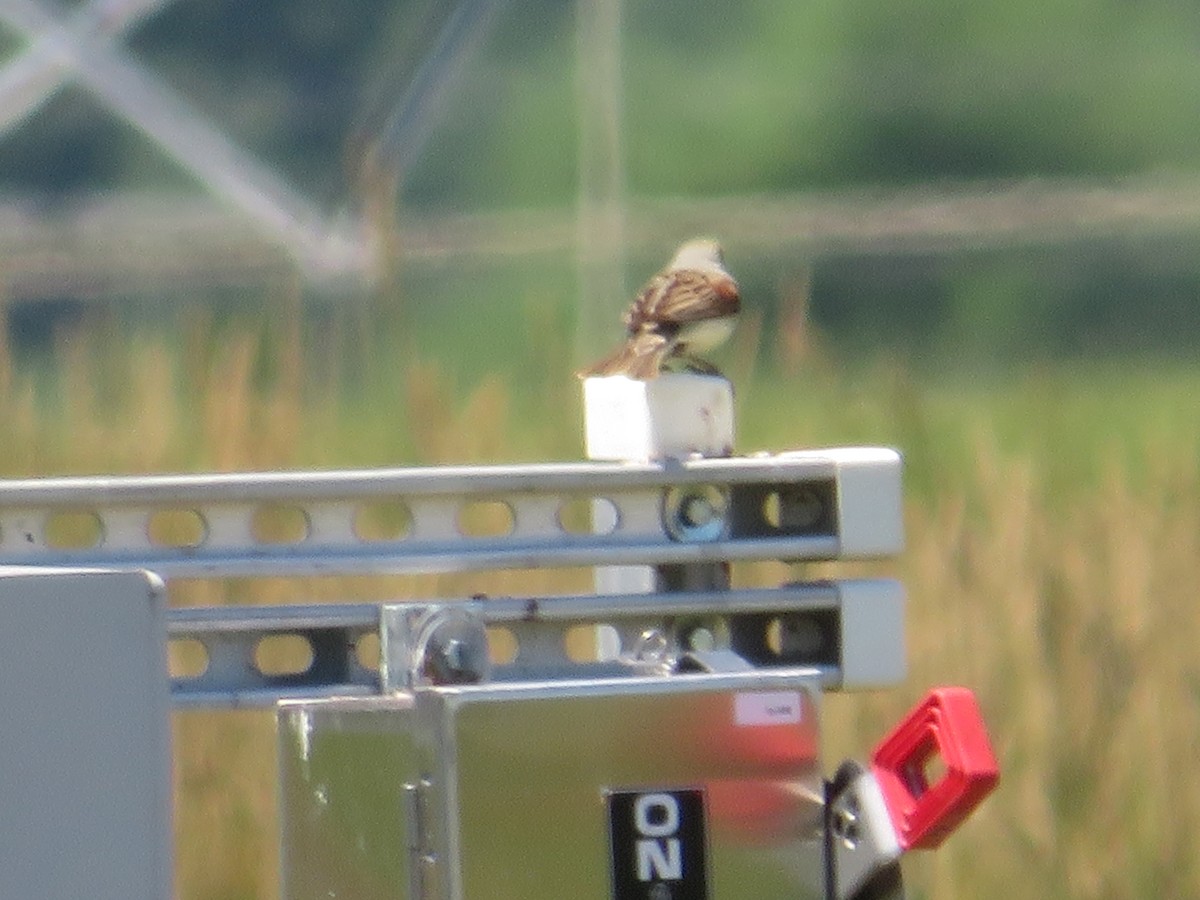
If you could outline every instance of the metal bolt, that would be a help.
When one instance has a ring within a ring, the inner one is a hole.
[[[727,490],[711,485],[701,485],[681,488],[672,488],[665,493],[663,504],[663,521],[668,534],[677,541],[699,542],[720,540],[727,532],[729,503]]]
[[[716,512],[708,498],[701,495],[687,497],[682,505],[681,514],[682,520],[688,525],[695,528],[700,528],[706,525],[716,517]]]
[[[462,611],[447,611],[436,614],[423,628],[417,651],[417,668],[422,676],[435,684],[470,684],[485,681],[490,671],[490,659],[485,626],[478,619]]]
[[[633,649],[634,658],[641,662],[659,663],[665,661],[669,647],[669,643],[663,632],[658,629],[648,629],[640,635]]]
[[[440,649],[440,655],[451,670],[457,672],[465,671],[467,664],[468,652],[463,641],[457,638],[449,638]]]
[[[842,840],[849,849],[853,849],[858,843],[861,837],[860,824],[860,812],[857,802],[852,798],[847,798],[837,805],[833,812],[832,826],[834,831]]]

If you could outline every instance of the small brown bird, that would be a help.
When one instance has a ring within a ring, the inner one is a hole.
[[[627,332],[626,341],[620,348],[578,373],[580,378],[620,375],[639,380],[655,379],[668,364],[679,363],[684,370],[704,374],[720,374],[716,367],[695,355],[721,345],[733,331],[740,308],[739,288],[736,282],[724,267],[723,252],[717,241],[696,238],[683,244],[666,267],[650,279],[623,316]]]

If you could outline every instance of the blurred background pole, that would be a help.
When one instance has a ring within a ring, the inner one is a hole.
[[[621,0],[576,0],[576,86],[579,121],[577,246],[579,270],[579,297],[574,360],[582,365],[619,337],[618,314],[627,300],[625,286],[625,249],[624,166],[621,129]]]

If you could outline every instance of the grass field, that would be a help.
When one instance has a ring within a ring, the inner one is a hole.
[[[832,351],[805,350],[776,360],[768,377],[751,335],[734,348],[730,368],[738,388],[740,450],[866,442],[897,446],[906,454],[908,551],[899,560],[853,566],[746,565],[734,574],[743,584],[860,571],[897,573],[909,587],[910,678],[889,693],[832,696],[827,703],[827,763],[866,754],[879,734],[932,684],[960,683],[978,691],[1004,772],[998,793],[937,853],[910,856],[907,869],[913,897],[1047,897],[1102,898],[1200,896],[1200,796],[1190,787],[1200,738],[1200,631],[1195,610],[1200,568],[1200,369],[1178,365],[1046,367],[974,381],[964,372],[916,375],[904,362],[880,360],[850,367]],[[568,350],[539,352],[491,375],[437,364],[417,339],[396,334],[380,339],[366,311],[307,326],[294,314],[270,318],[185,316],[170,335],[102,321],[60,335],[40,367],[0,359],[1,473],[6,477],[84,472],[155,472],[577,458],[581,455],[579,403]],[[188,900],[271,897],[276,889],[272,719],[257,713],[188,713],[176,721],[177,894]],[[173,603],[265,602],[454,593],[474,589],[546,591],[583,588],[586,572],[484,576],[365,581],[172,586]],[[534,309],[525,324],[529,338],[559,323]]]

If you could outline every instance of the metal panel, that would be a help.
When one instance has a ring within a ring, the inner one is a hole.
[[[170,896],[172,851],[169,711],[162,584],[148,573],[21,571],[0,571],[0,825],[0,897],[86,897],[101,900],[158,900]]]
[[[442,817],[433,829],[444,866],[444,897],[456,900],[529,900],[568,897],[578,900],[609,900],[615,895],[606,796],[611,792],[701,791],[706,808],[708,887],[711,900],[770,897],[823,898],[823,797],[818,755],[818,676],[793,670],[787,673],[746,673],[455,688],[418,691],[418,713],[423,725],[438,732],[432,806]]]
[[[417,829],[406,806],[406,785],[417,781],[411,729],[411,696],[284,702],[278,712],[279,774],[283,900],[327,900],[332,897],[359,900],[399,900],[410,897],[409,887],[412,876],[410,845]]]

